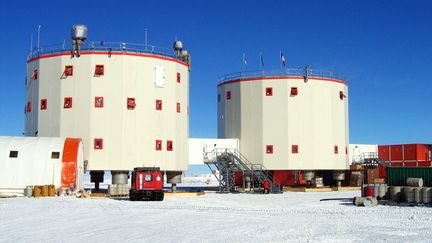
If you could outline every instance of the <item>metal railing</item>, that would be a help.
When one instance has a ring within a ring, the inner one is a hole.
[[[89,51],[102,52],[120,52],[139,53],[143,53],[163,56],[170,57],[176,59],[181,60],[178,56],[174,55],[174,51],[171,49],[159,47],[152,45],[138,44],[134,43],[116,42],[110,42],[100,41],[98,42],[84,42],[81,46],[81,52]],[[71,49],[71,43],[64,42],[57,44],[41,46],[40,48],[35,47],[29,54],[29,59],[37,57],[43,55],[56,53],[70,51]]]
[[[301,76],[305,77],[306,76],[311,78],[315,77],[322,78],[328,78],[346,81],[346,78],[341,75],[336,74],[330,71],[327,71],[310,69],[300,68],[293,69],[289,68],[284,68],[282,69],[268,70],[246,71],[227,74],[219,78],[218,85],[225,82],[240,79],[246,78],[263,77],[268,77],[291,76]]]

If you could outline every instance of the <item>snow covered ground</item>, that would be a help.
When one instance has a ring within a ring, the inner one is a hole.
[[[355,207],[350,202],[341,200],[329,201],[319,201],[326,198],[350,198],[359,194],[354,191],[343,191],[341,192],[289,192],[277,195],[219,194],[210,192],[203,196],[177,197],[167,196],[163,202],[134,202],[104,198],[79,199],[71,197],[41,198],[22,198],[0,199],[0,242],[84,242],[119,242],[265,242],[343,242],[366,241],[415,242],[432,242],[432,208],[422,207],[400,207],[380,206],[373,208]]]

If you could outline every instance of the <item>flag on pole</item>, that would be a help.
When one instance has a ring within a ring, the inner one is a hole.
[[[260,54],[261,67],[264,67],[263,55],[261,51]]]
[[[283,65],[286,66],[286,61],[283,55],[282,51],[280,51],[280,58]]]
[[[246,55],[247,54],[243,53],[243,62],[244,66],[247,66],[248,65]]]

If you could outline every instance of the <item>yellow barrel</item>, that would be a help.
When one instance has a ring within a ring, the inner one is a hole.
[[[33,194],[35,198],[41,197],[42,190],[42,186],[34,186],[34,189]]]
[[[42,185],[42,197],[48,197],[49,194],[48,185],[44,185],[43,187]]]
[[[53,185],[49,185],[48,188],[48,193],[50,197],[52,197],[56,195],[56,193],[55,186]]]

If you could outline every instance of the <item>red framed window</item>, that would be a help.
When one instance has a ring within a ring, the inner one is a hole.
[[[67,76],[73,76],[73,66],[71,65],[67,65],[66,67],[65,65],[64,75]]]
[[[162,149],[162,140],[156,140],[155,143],[155,147],[156,151],[161,151]]]
[[[181,75],[178,71],[177,74],[177,83],[181,83]]]
[[[345,154],[348,155],[348,146],[345,146]]]
[[[178,103],[177,101],[176,106],[177,113],[180,113],[181,111],[181,106],[179,102]]]
[[[226,100],[231,100],[232,96],[231,98],[231,91],[227,91],[226,94]]]
[[[103,108],[104,106],[104,97],[95,97],[94,102],[95,109],[96,108]]]
[[[273,154],[274,150],[274,149],[273,145],[266,145],[266,154]]]
[[[162,110],[162,100],[156,100],[156,110]]]
[[[96,65],[95,68],[95,76],[103,76],[104,74],[104,65]]]
[[[340,90],[339,95],[340,100],[343,100],[347,97],[346,96],[342,90],[341,92]]]
[[[167,142],[167,151],[173,151],[173,141],[169,140]]]
[[[29,100],[26,105],[26,112],[31,112],[32,108],[32,104]]]
[[[38,70],[36,69],[34,69],[31,77],[32,77],[33,80],[37,80],[38,78]]]
[[[266,97],[267,96],[273,96],[273,88],[271,87],[267,87],[265,90]]]
[[[136,105],[135,98],[128,97],[127,100],[127,108],[128,110],[132,110],[135,109]]]
[[[338,154],[338,147],[336,144],[334,147],[334,154]]]
[[[299,152],[299,150],[298,145],[292,145],[292,154],[298,154]]]
[[[67,109],[72,108],[72,103],[73,101],[72,97],[65,97],[64,100],[64,108]]]
[[[102,150],[103,148],[103,139],[101,138],[95,138],[94,141],[94,149],[97,150]]]
[[[40,108],[42,110],[47,110],[47,99],[41,99]]]
[[[219,93],[217,98],[218,102],[222,101],[221,100],[221,95]]]
[[[290,95],[293,96],[297,96],[298,94],[298,88],[296,87],[291,87],[291,90]]]

